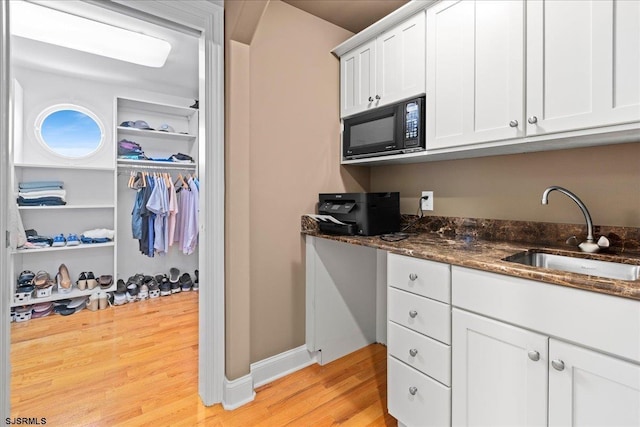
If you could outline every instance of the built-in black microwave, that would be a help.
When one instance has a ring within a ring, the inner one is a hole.
[[[381,107],[343,119],[343,131],[342,138],[344,159],[352,159],[377,156],[412,152],[425,150],[425,96],[403,101],[392,105]]]

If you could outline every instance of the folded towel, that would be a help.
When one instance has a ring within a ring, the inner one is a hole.
[[[62,188],[64,184],[62,181],[30,181],[28,182],[20,182],[19,184],[19,188],[22,189],[26,189],[42,187],[57,187]]]
[[[19,192],[18,195],[25,199],[34,199],[42,197],[60,197],[64,202],[66,195],[66,190],[60,189],[56,190],[47,190],[26,192]]]
[[[108,229],[102,228],[100,229],[94,229],[83,232],[82,235],[85,237],[95,239],[106,238],[112,240],[113,240],[116,231]]]
[[[41,197],[33,199],[25,199],[21,197],[18,197],[17,202],[19,206],[51,206],[66,205],[66,202],[59,197]]]
[[[24,193],[28,193],[40,191],[53,190],[61,190],[63,186],[41,186],[43,187],[25,188],[21,188],[20,187],[19,192]]]

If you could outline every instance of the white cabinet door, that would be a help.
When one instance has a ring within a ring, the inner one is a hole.
[[[524,136],[523,112],[524,94],[524,6],[521,0],[508,1],[500,0],[493,1],[458,0],[443,2],[427,10],[427,149],[437,149],[488,141],[496,141]]]
[[[549,426],[632,426],[636,427],[640,425],[640,365],[629,363],[619,359],[559,341],[551,339],[549,346],[549,359],[552,364],[549,370]]]
[[[547,424],[547,368],[548,337],[456,309],[453,309],[452,376],[452,420],[454,426],[542,426]]]
[[[392,29],[380,35],[377,39],[376,46],[377,56],[376,79],[376,92],[374,98],[378,97],[376,106],[389,104],[394,102],[421,94],[425,92],[425,12],[421,11],[406,21]]]
[[[557,0],[527,1],[527,135],[582,129],[640,121],[640,2],[621,0],[593,0],[589,1]]]
[[[374,106],[375,86],[376,49],[375,39],[347,53],[340,58],[341,70],[341,117],[345,117],[365,110]]]

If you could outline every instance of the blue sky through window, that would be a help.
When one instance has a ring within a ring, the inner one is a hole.
[[[75,110],[66,109],[56,111],[48,115],[44,120],[41,126],[41,134],[44,142],[53,151],[63,156],[70,157],[83,157],[88,155],[95,151],[100,144],[102,136],[100,128],[93,118],[82,112]]]

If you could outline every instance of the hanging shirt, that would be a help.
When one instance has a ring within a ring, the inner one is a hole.
[[[192,178],[188,179],[189,191],[189,196],[186,203],[187,209],[187,215],[185,215],[185,219],[182,250],[184,254],[188,255],[192,254],[197,246],[199,225],[198,215],[199,195],[199,191]]]
[[[152,192],[152,188],[150,184],[150,176],[145,178],[147,184],[143,189],[142,202],[140,210],[141,222],[141,231],[142,229],[141,238],[139,241],[139,246],[140,252],[146,255],[148,254],[149,242],[149,216],[153,214],[145,207],[150,197]]]
[[[148,213],[147,219],[148,225],[148,230],[147,251],[148,252],[144,253],[150,257],[154,257],[154,244],[155,234],[154,232],[155,214],[147,209]],[[149,198],[150,198],[155,188],[155,181],[153,177],[149,176],[148,179],[148,185],[151,189]],[[145,205],[145,207],[148,203],[148,199]]]
[[[132,238],[140,240],[142,237],[142,218],[141,213],[142,205],[144,197],[144,190],[145,189],[141,188],[137,190],[133,208],[131,215],[132,215],[131,223],[132,231]]]
[[[153,249],[159,254],[165,254],[165,235],[164,228],[166,217],[168,211],[167,202],[167,192],[165,182],[163,178],[156,178],[154,182],[154,188],[146,206],[148,210],[152,212],[155,216],[154,221],[154,230]]]
[[[177,198],[176,191],[172,178],[169,183],[171,187],[168,189],[169,205],[169,209],[167,221],[167,242],[170,247],[174,244],[175,231],[176,227],[176,217],[178,213],[178,203]]]

